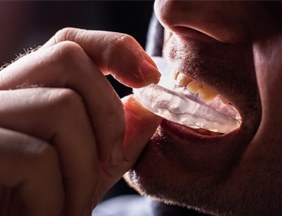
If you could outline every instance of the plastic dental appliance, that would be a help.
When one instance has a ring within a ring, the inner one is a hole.
[[[222,102],[220,96],[216,96],[213,100],[205,100],[200,97],[198,93],[194,94],[190,92],[184,87],[177,85],[170,74],[171,70],[171,67],[164,58],[160,57],[151,57],[156,63],[162,75],[159,83],[150,85],[139,89],[133,89],[133,93],[141,104],[150,111],[163,118],[176,123],[195,129],[203,128],[209,131],[226,134],[240,127],[241,123],[241,118],[237,110],[231,105]]]

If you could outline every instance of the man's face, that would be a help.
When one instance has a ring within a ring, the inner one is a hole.
[[[164,120],[148,144],[136,166],[129,174],[132,183],[142,193],[149,194],[172,203],[199,208],[215,214],[254,215],[275,215],[282,212],[282,128],[282,116],[281,112],[282,104],[282,63],[281,59],[282,49],[282,37],[281,18],[279,18],[279,2],[217,2],[158,0],[155,3],[155,12],[160,22],[164,25],[166,33],[164,49],[164,55],[173,66],[175,70],[215,90],[238,110],[242,118],[242,123],[239,129],[228,134],[220,135],[212,135],[203,131],[196,131]]]

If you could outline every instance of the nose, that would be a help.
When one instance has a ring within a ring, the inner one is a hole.
[[[229,43],[236,42],[243,39],[247,36],[246,25],[247,27],[247,18],[245,14],[248,7],[240,2],[217,2],[209,1],[205,2],[201,1],[195,1],[163,0],[156,0],[154,6],[155,12],[157,17],[164,27],[173,33],[184,36],[201,39],[206,39],[208,38],[217,40],[217,41]],[[246,13],[250,15],[250,12]]]

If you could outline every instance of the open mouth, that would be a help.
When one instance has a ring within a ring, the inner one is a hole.
[[[229,100],[228,100],[217,91],[209,86],[203,84],[177,71],[173,73],[173,79],[177,88],[175,88],[178,93],[179,94],[192,99],[206,106],[230,117],[237,120],[241,125],[241,117],[238,111]],[[193,130],[204,135],[220,135],[225,134],[212,130],[208,130],[201,128]]]
[[[172,122],[185,126],[202,135],[212,136],[216,136],[229,133],[237,129],[241,126],[241,117],[237,109],[226,99],[214,89],[195,80],[176,70],[171,77],[171,69],[163,58],[157,58],[153,57],[159,68],[162,74],[160,82],[140,89],[134,89],[134,93],[141,104],[152,112]]]

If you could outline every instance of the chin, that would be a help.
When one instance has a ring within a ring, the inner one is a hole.
[[[253,138],[253,131],[246,132],[250,128],[242,128],[227,135],[215,136],[210,136],[199,134],[192,130],[164,120],[154,135],[148,143],[146,148],[140,158],[135,165],[125,176],[127,182],[141,194],[150,196],[163,202],[188,208],[192,208],[213,215],[262,215],[281,215],[282,210],[281,206],[281,192],[279,188],[282,184],[282,174],[280,169],[282,164],[278,153],[273,148],[270,151],[267,146],[260,148],[259,144],[255,142],[257,138],[261,140],[260,136],[270,140],[272,138],[265,134],[263,127],[259,127],[257,132]],[[268,144],[278,144],[270,141]]]
[[[201,209],[203,211],[213,213],[217,211],[221,203],[217,203],[218,200],[223,198],[222,194],[223,186],[232,174],[232,171],[237,168],[238,159],[244,148],[248,139],[247,135],[239,131],[224,136],[206,136],[170,122],[164,121],[147,145],[147,146],[136,165],[125,176],[127,182],[141,194],[145,195],[149,195],[163,202],[191,208]],[[235,141],[236,137],[240,137],[240,140]],[[190,138],[186,139],[188,135]]]

